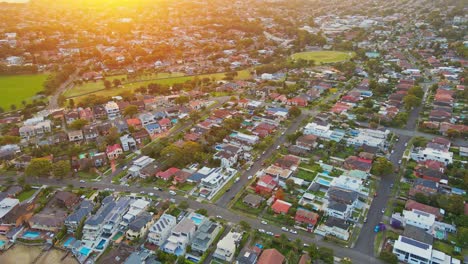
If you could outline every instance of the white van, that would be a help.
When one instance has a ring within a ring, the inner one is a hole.
[[[176,192],[171,190],[170,189],[169,194],[174,195],[176,195]]]

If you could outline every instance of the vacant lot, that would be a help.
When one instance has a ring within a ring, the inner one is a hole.
[[[197,77],[200,79],[207,78],[221,80],[225,77],[224,73],[205,74],[194,76],[184,76],[179,73],[174,73],[170,75],[167,73],[158,73],[160,74],[149,76],[144,76],[135,81],[130,81],[117,88],[108,89],[104,89],[103,81],[91,82],[73,88],[67,91],[64,95],[68,98],[74,98],[76,103],[78,102],[87,95],[92,94],[104,96],[114,96],[126,91],[131,91],[142,86],[146,86],[151,83],[157,83],[163,85],[172,85],[178,83],[183,83]],[[238,71],[237,79],[246,79],[250,77],[250,74],[248,70]],[[111,81],[116,78],[124,78],[124,75],[117,76],[106,78]]]
[[[20,75],[0,76],[0,105],[5,111],[10,110],[10,107],[13,103],[18,109],[23,107],[22,101],[29,102],[31,101],[33,96],[35,96],[37,92],[41,91],[43,88],[43,84],[47,77],[47,74],[33,74],[29,75]]]
[[[338,62],[347,60],[351,58],[355,55],[354,52],[350,52],[328,51],[312,51],[310,52],[306,52],[296,53],[291,56],[294,59],[314,60],[317,65],[322,64]]]

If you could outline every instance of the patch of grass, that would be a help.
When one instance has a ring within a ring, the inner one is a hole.
[[[22,202],[30,198],[36,191],[36,189],[32,189],[28,191],[24,191],[19,194],[17,198],[20,202]]]
[[[315,178],[317,174],[317,172],[313,173],[313,172],[306,171],[301,169],[299,169],[297,174],[296,177],[307,181],[313,181]]]
[[[380,252],[380,248],[383,238],[383,232],[378,232],[375,237],[374,242],[374,253],[376,256]]]
[[[23,107],[22,101],[31,102],[32,100],[31,98],[37,94],[38,92],[43,90],[43,83],[47,78],[48,74],[31,74],[27,75],[18,75],[0,76],[0,105],[5,111],[9,110],[11,105],[14,104],[18,109]]]
[[[85,180],[89,180],[97,178],[99,176],[98,174],[94,172],[89,172],[81,171],[77,173],[80,178]]]
[[[146,80],[126,83],[119,87],[115,88],[108,89],[104,89],[103,81],[101,82],[102,86],[100,89],[89,88],[87,92],[81,92],[81,87],[73,88],[69,90],[64,94],[66,98],[74,98],[75,102],[78,102],[83,99],[86,95],[93,94],[100,96],[114,96],[119,94],[125,91],[133,91],[137,88],[142,86],[146,86],[151,83],[155,83],[168,86],[173,85],[177,83],[184,83],[191,80],[196,77],[201,79],[206,78],[221,80],[225,77],[225,73],[215,73],[211,74],[207,74],[190,76],[180,76],[172,77],[158,78],[151,80]],[[250,77],[250,72],[247,70],[243,70],[238,72],[238,76],[234,78],[238,80],[246,79]]]
[[[304,52],[296,53],[291,56],[292,59],[297,60],[297,59],[312,60],[317,64],[333,63],[347,60],[355,56],[355,52],[351,52],[329,51],[311,51],[309,52]]]
[[[117,184],[121,183],[120,182],[120,178],[121,179],[128,174],[127,173],[126,171],[121,171],[121,172],[112,178],[112,183]]]
[[[189,183],[184,183],[179,186],[178,187],[179,190],[187,192],[191,190],[195,187],[193,184]]]

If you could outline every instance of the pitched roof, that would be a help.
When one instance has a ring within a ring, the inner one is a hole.
[[[265,249],[258,260],[257,264],[281,264],[284,262],[285,258],[280,252],[275,249]]]
[[[286,214],[289,210],[292,205],[292,204],[289,203],[285,201],[279,199],[275,201],[271,207],[274,212],[278,213],[282,213]]]

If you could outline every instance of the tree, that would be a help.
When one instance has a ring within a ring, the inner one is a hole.
[[[195,211],[195,213],[197,213],[201,215],[207,216],[208,215],[208,211],[205,209],[202,208]]]
[[[447,132],[446,131],[448,137],[451,138],[456,138],[461,136],[461,132],[459,130],[453,129],[448,129]]]
[[[181,201],[179,204],[178,208],[182,210],[186,210],[189,206],[189,205],[187,201]]]
[[[416,97],[415,95],[409,94],[403,98],[403,100],[405,107],[406,110],[409,110],[420,105],[421,103],[421,98]]]
[[[457,233],[457,240],[459,244],[463,247],[467,247],[468,245],[468,228],[466,227],[460,227],[462,228],[458,228]]]
[[[385,158],[381,157],[378,157],[374,162],[372,165],[371,173],[375,175],[382,176],[392,173],[393,169],[393,164]]]
[[[283,189],[281,188],[279,188],[276,192],[275,197],[278,199],[283,200],[285,196],[284,193]]]
[[[295,118],[301,115],[302,112],[301,109],[295,106],[293,106],[289,109],[288,113],[291,117]]]
[[[320,247],[318,251],[319,255],[319,259],[320,259],[326,263],[329,264],[333,264],[334,262],[334,253],[332,249],[324,247]]]
[[[66,176],[70,173],[71,170],[71,166],[69,161],[61,160],[63,161],[59,161],[53,164],[52,165],[52,172],[55,177],[62,178]]]
[[[112,83],[108,80],[104,80],[104,86],[106,89],[110,89],[112,87]]]
[[[130,105],[128,106],[124,109],[123,114],[126,117],[131,117],[135,116],[138,112],[138,107],[135,105]]]
[[[288,237],[283,233],[282,233],[279,238],[280,239],[278,239],[280,243],[278,244],[280,244],[282,249],[284,249],[287,245],[289,241],[288,242]]]
[[[27,167],[24,173],[28,176],[49,176],[52,168],[52,164],[51,164],[50,160],[43,158],[35,158],[37,159],[32,159],[30,163]]]
[[[382,251],[379,257],[381,259],[385,262],[388,263],[393,264],[397,264],[398,262],[398,258],[392,252],[386,251]]]
[[[69,99],[68,102],[70,108],[74,108],[75,107],[75,103],[73,99]]]
[[[81,119],[77,119],[73,121],[69,126],[70,129],[76,130],[80,130],[89,123],[87,120]]]
[[[317,248],[316,244],[313,243],[311,244],[307,247],[307,251],[312,260],[318,260],[319,256],[318,248]]]
[[[121,85],[122,84],[121,80],[117,79],[114,79],[112,82],[115,88],[116,87],[117,87]]]
[[[106,138],[106,141],[107,145],[111,145],[116,144],[120,136],[116,127],[111,127],[109,130],[109,132]]]
[[[244,231],[249,231],[251,228],[250,224],[245,221],[243,221],[243,220],[239,222],[239,224]]]
[[[287,179],[285,182],[288,189],[288,191],[290,191],[294,190],[295,184],[295,183],[293,179]]]
[[[189,97],[185,96],[180,96],[176,98],[175,101],[176,104],[181,105],[188,103],[190,101]]]
[[[423,89],[419,86],[416,86],[418,85],[412,87],[408,90],[408,94],[414,95],[415,96],[419,98],[423,98],[424,94],[424,93]]]
[[[423,204],[428,204],[429,202],[429,198],[425,194],[421,192],[417,192],[414,196],[415,200],[416,201]]]
[[[17,109],[16,105],[15,104],[11,104],[10,107],[11,110],[13,111]]]

